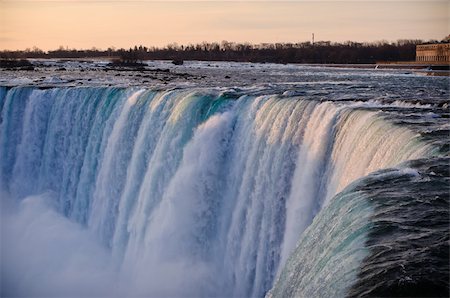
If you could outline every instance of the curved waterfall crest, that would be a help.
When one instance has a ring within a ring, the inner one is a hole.
[[[2,193],[14,199],[28,201],[34,196],[49,194],[51,203],[61,214],[80,225],[101,244],[121,278],[117,291],[132,291],[136,294],[210,296],[233,296],[262,297],[271,288],[276,277],[295,248],[301,235],[324,205],[335,204],[333,198],[352,182],[377,170],[395,166],[405,161],[432,156],[437,150],[407,128],[393,124],[376,112],[353,105],[276,95],[245,95],[232,97],[217,90],[194,89],[154,90],[131,88],[66,88],[40,89],[16,87],[1,88],[0,161],[0,185]]]

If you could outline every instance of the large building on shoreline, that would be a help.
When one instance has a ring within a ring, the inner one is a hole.
[[[450,63],[450,43],[446,43],[424,44],[416,46],[416,62]]]

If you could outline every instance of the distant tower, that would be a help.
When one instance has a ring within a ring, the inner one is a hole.
[[[314,33],[312,33],[312,45],[314,45]]]

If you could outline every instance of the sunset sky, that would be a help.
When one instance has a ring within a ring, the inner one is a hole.
[[[311,39],[311,34],[315,33],[316,40],[345,41],[369,41],[407,39],[441,39],[450,33],[449,22],[449,1],[426,0],[422,1],[289,1],[139,1],[110,1],[106,0],[90,1],[55,0],[51,1],[27,0],[0,0],[0,49],[24,49],[36,46],[44,50],[55,49],[61,46],[72,48],[87,48],[128,47],[141,44],[147,46],[163,46],[173,42],[181,44],[224,40],[240,42],[248,41],[253,43],[270,42],[303,42]]]

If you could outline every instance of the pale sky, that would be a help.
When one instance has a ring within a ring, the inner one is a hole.
[[[36,46],[44,50],[55,49],[61,46],[72,48],[90,48],[95,47],[105,49],[110,46],[127,48],[135,45],[156,46],[163,46],[173,42],[184,44],[206,41],[228,41],[257,43],[268,42],[302,42],[310,40],[313,32],[316,40],[345,41],[370,41],[406,39],[442,39],[450,33],[449,22],[450,9],[448,0],[398,1],[381,0],[377,1],[306,1],[302,0],[292,1],[119,1],[99,0],[95,1],[54,0],[50,1],[30,0],[0,0],[0,49],[24,49]]]

